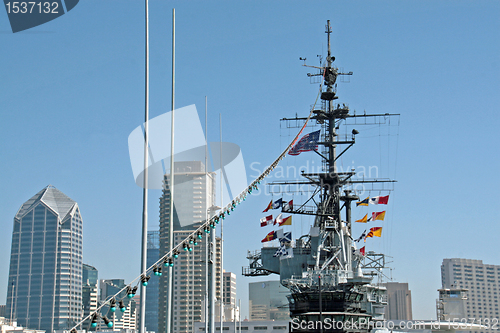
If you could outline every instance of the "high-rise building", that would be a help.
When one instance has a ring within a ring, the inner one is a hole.
[[[223,321],[228,322],[233,322],[239,320],[240,310],[236,303],[236,274],[229,272],[223,271],[223,283],[222,287],[223,293]],[[220,299],[216,302],[214,311],[215,317],[215,322],[220,321],[220,308],[221,310]],[[202,321],[206,320],[204,316],[202,316]]]
[[[412,320],[412,313],[411,292],[409,289],[408,283],[388,282],[383,284],[387,289],[388,303],[387,308],[385,315],[385,319],[390,320]]]
[[[158,332],[158,308],[159,286],[159,279],[154,276],[148,281],[148,285],[146,289],[145,321],[145,326],[147,331],[151,331]],[[149,267],[159,260],[159,231],[148,231],[147,238],[147,267]],[[163,270],[164,268],[162,263],[158,267]]]
[[[115,300],[117,301],[122,300],[126,308],[127,309],[123,312],[117,310],[113,312],[110,310],[109,305],[103,306],[100,311],[102,316],[106,316],[113,324],[112,331],[119,331],[123,329],[130,329],[134,330],[137,329],[137,310],[136,301],[127,297],[126,289],[117,295],[117,293],[126,286],[123,279],[111,279],[109,280],[100,280],[99,286],[100,290],[100,298],[101,302],[108,301],[116,294]],[[97,331],[109,329],[103,320],[99,320],[98,322]]]
[[[7,301],[7,313],[12,313],[20,325],[32,328],[45,330],[49,333],[58,330],[70,328],[82,319],[82,219],[78,204],[53,186],[49,185],[43,189],[23,204],[14,217]]]
[[[289,289],[288,289],[281,285],[280,281],[265,281],[261,282],[249,283],[249,298],[250,320],[289,320],[290,318],[288,307],[288,301],[286,296],[290,294]]]
[[[491,327],[494,321],[498,322],[500,317],[499,313],[500,279],[500,265],[495,265],[483,264],[482,260],[451,258],[453,259],[444,259],[441,267],[442,289],[461,289],[466,290],[465,308],[466,318],[476,318],[476,323],[479,318],[482,324],[489,322]],[[489,328],[481,332],[498,332],[498,330]]]
[[[82,271],[82,297],[83,317],[86,317],[97,309],[98,295],[98,272],[96,268],[87,264],[83,264]],[[87,320],[83,326],[87,328],[91,320]]]
[[[202,321],[206,294],[207,269],[206,251],[209,237],[205,237],[195,246],[191,245],[193,251],[182,251],[179,258],[175,260],[173,269],[172,302],[167,303],[167,289],[169,277],[166,268],[160,279],[158,316],[158,332],[166,332],[167,311],[171,311],[172,325],[172,332],[193,332],[194,322]],[[207,212],[215,204],[215,173],[206,173],[204,163],[197,161],[190,162],[177,162],[174,166],[174,204],[173,237],[174,247],[186,238],[205,221]],[[170,202],[169,175],[165,175],[163,193],[160,199],[160,257],[170,250],[168,242],[169,236],[169,222]],[[216,272],[216,297],[220,298],[221,281],[220,252],[220,239],[216,239],[214,252]]]
[[[224,321],[230,322],[238,320],[237,314],[239,313],[238,308],[236,302],[237,302],[236,297],[236,274],[229,272],[223,272],[223,284],[222,288],[223,288],[224,315]]]

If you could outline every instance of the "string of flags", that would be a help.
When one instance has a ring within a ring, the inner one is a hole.
[[[261,241],[263,243],[278,239],[280,244],[276,252],[273,256],[282,259],[293,258],[293,249],[290,245],[292,240],[292,236],[291,232],[283,232],[283,228],[278,230],[269,232]],[[292,225],[292,215],[283,218],[283,213],[279,213],[273,221],[273,215],[269,215],[260,219],[260,224],[262,228],[268,225],[277,225],[279,226]],[[271,200],[263,212],[267,212],[272,209],[276,209],[283,208],[283,211],[288,211],[293,210],[293,199],[288,202],[281,198],[275,201]]]
[[[292,225],[292,215],[289,216],[284,218],[282,217],[282,213],[280,213],[273,222],[273,215],[271,215],[264,217],[260,219],[260,227],[264,227],[268,225],[276,225],[280,226],[287,225]]]
[[[356,220],[355,222],[368,223],[366,222],[378,220],[384,221],[386,211],[381,211],[383,212],[373,212],[371,217],[368,218],[368,214],[367,214],[362,218],[360,220]]]
[[[358,242],[359,242],[363,239],[365,243],[367,238],[377,237],[381,237],[382,233],[382,227],[372,227],[368,233],[366,233],[367,231],[366,229],[360,236],[360,237],[353,241]]]
[[[368,197],[363,200],[356,202],[356,206],[368,206],[371,204],[377,205],[381,204],[388,205],[389,195],[386,196],[382,196]],[[385,219],[385,215],[386,211],[382,211],[380,212],[372,212],[371,216],[369,218],[367,213],[365,216],[360,219],[355,221],[356,222],[365,223],[378,220],[382,221]]]
[[[356,206],[369,206],[369,204],[375,204],[373,205],[383,204],[388,205],[389,195],[386,196],[376,196],[371,198],[369,197],[361,201],[356,202]]]
[[[363,200],[356,202],[356,206],[369,206],[370,204],[377,205],[381,204],[388,205],[389,195],[386,196],[382,196],[368,197]],[[371,227],[367,234],[367,230],[363,231],[359,238],[356,239],[355,242],[359,242],[363,239],[365,243],[367,238],[377,237],[381,237],[382,233],[382,227]],[[380,221],[384,221],[386,212],[385,210],[380,212],[372,212],[370,218],[368,213],[364,215],[361,219],[354,221],[356,222],[365,223],[378,220]],[[358,251],[365,257],[365,247],[363,247]]]
[[[263,240],[261,241],[262,243],[270,241],[277,239],[279,239],[280,243],[290,243],[292,240],[292,236],[291,232],[284,232],[283,229],[277,229],[279,230],[269,232]]]
[[[282,208],[287,211],[293,209],[293,200],[288,201],[290,202],[283,201],[282,197],[274,202],[271,200],[269,204],[267,206],[263,211],[264,213],[269,211],[271,209],[277,209]]]

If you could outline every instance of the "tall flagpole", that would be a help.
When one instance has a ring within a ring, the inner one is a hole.
[[[173,8],[172,35],[172,70],[171,115],[171,145],[170,168],[170,183],[169,187],[170,191],[169,216],[169,239],[168,237],[170,251],[173,247],[173,233],[174,211],[174,120],[175,98],[175,8]],[[171,333],[173,307],[172,306],[173,271],[172,267],[168,267],[168,274],[167,297],[166,332]]]
[[[241,300],[240,298],[238,303],[239,305],[238,313],[239,329],[239,333],[241,333]],[[234,332],[236,333],[236,331]]]
[[[208,278],[208,333],[215,333],[215,305],[216,289],[216,232],[214,228],[210,234],[210,241],[209,243],[208,272],[207,271]],[[212,213],[214,207],[210,207],[210,216]],[[214,206],[215,206],[215,199],[214,201]]]
[[[210,202],[208,185],[209,187],[208,164],[208,137],[207,114],[208,116],[207,107],[207,96],[205,96],[205,177],[206,181],[205,185],[206,191],[205,190],[206,210],[205,222],[209,220],[209,208]],[[205,245],[205,287],[204,310],[205,332],[208,332],[208,309],[209,281],[208,277],[209,263],[209,238],[207,235],[207,239]]]
[[[223,283],[223,219],[220,219],[221,233],[221,257],[220,270],[221,268],[220,277],[220,332],[223,333],[223,296],[224,292]],[[223,197],[224,179],[224,175],[222,161],[222,131],[221,118],[221,114],[219,114],[220,136],[220,153],[221,187],[221,207],[223,207]]]
[[[147,267],[147,239],[148,217],[148,211],[147,207],[148,199],[148,159],[149,137],[149,127],[148,123],[149,117],[149,17],[148,0],[145,0],[145,78],[145,121],[144,128],[145,132],[144,151],[143,198],[142,234],[141,265],[141,274],[145,274]],[[140,333],[145,333],[145,316],[146,294],[146,287],[141,284],[140,295]]]

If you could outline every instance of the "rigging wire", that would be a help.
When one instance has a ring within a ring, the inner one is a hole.
[[[394,169],[394,178],[397,179],[397,164],[398,152],[399,140],[400,120],[398,116],[396,139],[396,140]],[[391,211],[391,216],[394,216],[395,210],[397,206],[397,205],[394,204],[396,199],[397,198],[393,198],[391,201],[391,207],[393,208]],[[392,223],[392,217],[391,219],[390,238],[392,239],[393,232]],[[389,246],[389,251],[388,249],[389,256],[392,252],[392,241]]]

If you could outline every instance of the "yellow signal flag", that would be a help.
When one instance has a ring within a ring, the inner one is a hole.
[[[279,221],[279,226],[288,225],[292,225],[292,215],[288,216],[290,217],[284,218],[280,223]]]
[[[374,228],[370,228],[370,232],[365,236],[364,242],[366,242],[366,238],[370,238],[375,236],[377,237],[381,237],[382,231],[382,227],[372,227]]]
[[[368,221],[368,214],[366,214],[363,218],[355,221],[356,222],[367,223]]]
[[[378,220],[384,221],[382,220],[384,220],[386,211],[381,211],[383,212],[373,212],[372,215],[372,219],[373,221]]]
[[[376,228],[371,228],[372,233],[373,231],[373,236],[380,237],[381,237],[382,233],[382,227],[374,227]]]

